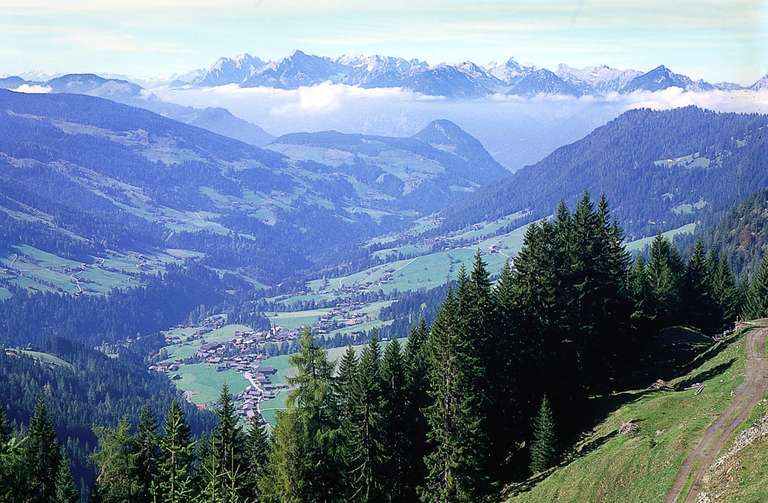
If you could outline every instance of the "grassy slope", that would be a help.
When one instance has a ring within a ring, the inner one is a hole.
[[[693,391],[656,391],[652,392],[632,391],[608,397],[622,406],[608,408],[612,411],[579,445],[573,460],[555,469],[544,478],[528,480],[531,490],[512,496],[508,503],[555,502],[658,502],[663,500],[689,450],[712,421],[729,404],[731,391],[743,380],[744,362],[744,337],[739,337],[729,344],[722,343],[701,357],[700,365],[688,374],[677,378],[673,382],[703,382],[706,390],[697,397]],[[640,432],[634,436],[617,435],[617,430],[622,423],[631,420],[640,425]]]

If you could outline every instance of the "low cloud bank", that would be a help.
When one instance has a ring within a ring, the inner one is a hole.
[[[495,95],[477,99],[459,100],[428,96],[397,88],[368,89],[338,84],[325,83],[320,85],[292,90],[265,88],[241,88],[236,85],[199,89],[174,89],[163,87],[152,89],[153,93],[163,100],[196,107],[217,106],[227,108],[234,114],[259,125],[276,135],[300,131],[338,130],[343,132],[403,136],[412,135],[433,119],[449,119],[477,137],[500,162],[512,170],[537,161],[559,146],[576,140],[625,111],[634,108],[666,109],[691,105],[719,111],[768,113],[768,91],[730,91],[686,92],[676,87],[657,92],[637,92],[625,95],[616,93],[603,97],[585,96],[581,97],[541,95],[533,97]]]
[[[12,90],[16,92],[29,93],[46,94],[51,92],[52,90],[50,87],[42,85],[28,84],[24,84]]]

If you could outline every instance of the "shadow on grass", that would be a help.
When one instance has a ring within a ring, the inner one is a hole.
[[[737,360],[733,358],[728,361],[702,371],[677,383],[673,390],[634,389],[597,396],[590,399],[592,412],[588,417],[583,418],[581,431],[592,432],[597,425],[604,421],[614,412],[620,408],[637,401],[648,395],[662,393],[673,393],[681,391],[695,383],[707,381],[727,371]],[[743,331],[726,339],[713,344],[701,351],[702,344],[698,341],[687,346],[684,340],[673,341],[672,347],[664,348],[676,352],[675,356],[667,354],[668,360],[663,363],[671,366],[665,368],[666,372],[657,372],[655,366],[649,366],[644,373],[636,376],[632,383],[640,386],[649,384],[661,377],[669,380],[689,374],[705,362],[715,357],[741,338]],[[525,480],[508,485],[503,492],[504,499],[528,492],[554,472],[585,456],[617,436],[619,431],[614,431],[589,441],[578,449],[567,454],[559,464],[543,472],[534,475]],[[634,423],[641,423],[643,419],[634,419]]]
[[[675,390],[680,391],[696,383],[702,383],[724,373],[726,371],[737,361],[733,358],[728,361],[715,366],[707,370],[701,372],[686,379],[682,380],[675,385]]]
[[[572,452],[563,459],[560,463],[549,469],[534,475],[523,481],[518,483],[512,484],[506,487],[503,493],[504,499],[531,491],[535,486],[544,480],[555,471],[559,469],[567,466],[579,458],[583,457],[605,444],[619,434],[616,430],[612,432],[591,440],[576,451]]]

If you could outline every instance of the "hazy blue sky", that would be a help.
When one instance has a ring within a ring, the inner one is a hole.
[[[565,2],[483,0],[471,2],[448,0],[387,0],[383,1],[313,0],[0,0],[0,75],[33,70],[52,72],[112,72],[144,76],[167,75],[210,65],[219,56],[247,52],[265,58],[279,58],[298,48],[310,53],[333,56],[348,53],[377,53],[425,59],[431,63],[469,59],[481,63],[513,57],[518,60],[552,68],[561,61],[575,66],[603,63],[646,70],[663,63],[678,72],[713,81],[728,80],[748,84],[768,72],[768,1],[749,0],[608,0]]]

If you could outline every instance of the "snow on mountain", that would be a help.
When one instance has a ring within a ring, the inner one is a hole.
[[[710,90],[714,87],[702,80],[694,82],[691,78],[681,74],[677,74],[673,72],[664,65],[660,65],[652,70],[636,77],[629,82],[620,92],[628,93],[639,90],[644,91],[658,91],[672,87],[677,87],[686,90],[696,91],[703,90]]]
[[[751,86],[750,85],[749,89],[759,91],[768,90],[768,74],[766,74]]]
[[[234,83],[239,84],[244,82],[255,73],[266,65],[260,58],[244,53],[233,58],[221,57],[207,70],[202,74],[193,80],[191,84],[203,87],[210,87]]]
[[[443,63],[432,66],[423,61],[378,55],[344,55],[335,59],[305,53],[297,50],[289,56],[277,61],[264,61],[247,53],[234,58],[221,58],[207,70],[176,79],[175,83],[197,87],[207,87],[233,83],[245,87],[267,87],[291,89],[328,82],[370,88],[399,87],[427,95],[466,98],[472,98],[498,93],[531,96],[538,94],[591,95],[605,95],[612,92],[657,91],[673,87],[695,92],[717,89],[732,90],[742,88],[736,84],[724,83],[713,85],[703,80],[694,81],[688,76],[674,73],[663,65],[645,73],[632,69],[618,69],[603,65],[575,68],[561,63],[555,71],[520,64],[512,58],[500,63],[492,62],[484,67],[470,61],[454,64]]]
[[[585,94],[595,92],[598,94],[606,94],[610,92],[617,92],[627,85],[631,81],[643,73],[634,69],[623,70],[610,67],[606,65],[590,66],[579,69],[563,64],[559,64],[556,73],[558,77],[567,82],[582,90]]]
[[[512,58],[510,58],[505,62],[501,63],[493,62],[489,63],[486,67],[490,75],[507,84],[511,84],[518,80],[535,69],[536,68],[521,65]]]
[[[511,90],[507,94],[523,96],[534,96],[539,94],[560,95],[580,96],[584,93],[575,86],[561,79],[554,73],[549,70],[543,69],[539,69],[526,74],[512,86]]]

